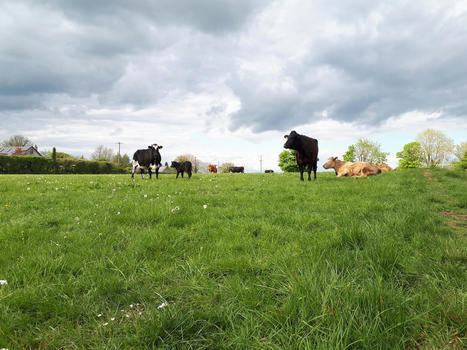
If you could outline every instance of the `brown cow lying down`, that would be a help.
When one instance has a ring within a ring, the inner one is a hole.
[[[375,166],[376,166],[382,170],[383,171],[392,171],[393,169],[389,166],[385,164],[375,164]]]
[[[370,163],[364,162],[354,162],[356,163],[342,161],[337,159],[337,157],[330,157],[326,163],[322,165],[326,169],[334,168],[336,172],[337,176],[362,177],[379,174],[382,170],[374,165]]]

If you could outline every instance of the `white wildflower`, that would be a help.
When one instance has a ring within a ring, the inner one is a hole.
[[[79,217],[75,217],[75,220],[78,221],[81,219]]]
[[[203,208],[206,209],[207,207],[206,203],[205,205],[204,203]]]
[[[108,324],[108,322],[107,322],[103,324],[103,326],[107,326]]]
[[[7,285],[8,284],[7,280],[0,280],[0,285]]]
[[[167,307],[167,305],[164,301],[162,304],[157,307],[157,309],[165,309],[163,308]]]
[[[120,211],[119,212],[118,210],[117,215],[120,215]]]
[[[102,317],[102,314],[98,314],[97,317]]]
[[[145,195],[142,197],[147,198],[147,194],[143,194]]]
[[[30,187],[27,187],[28,192],[30,189]]]
[[[109,320],[114,321],[115,319],[115,317],[113,317]]]

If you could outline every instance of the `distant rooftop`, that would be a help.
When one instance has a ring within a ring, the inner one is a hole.
[[[1,147],[0,145],[0,155],[19,156],[25,156],[29,155],[36,156],[43,156],[37,149],[36,147],[32,146],[12,147]]]

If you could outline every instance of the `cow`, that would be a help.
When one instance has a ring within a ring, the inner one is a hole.
[[[171,167],[176,169],[177,173],[176,177],[177,179],[180,173],[181,173],[182,178],[184,177],[184,173],[185,171],[188,175],[189,180],[190,179],[192,175],[192,163],[189,161],[180,162],[172,161],[171,166]]]
[[[274,173],[274,171],[272,170],[265,170],[265,173]]]
[[[208,171],[208,173],[217,173],[217,166],[214,164],[209,164],[207,169]]]
[[[328,169],[333,168],[335,171],[338,177],[346,176],[351,177],[363,177],[380,174],[382,170],[376,166],[370,163],[366,162],[354,162],[356,163],[342,161],[337,159],[337,157],[330,157],[327,162],[323,164],[323,168]]]
[[[244,173],[244,168],[243,166],[239,167],[235,167],[235,166],[233,167],[229,167],[229,172],[232,173]]]
[[[294,150],[296,161],[300,171],[300,180],[304,182],[303,173],[306,166],[308,167],[308,181],[311,181],[311,172],[313,169],[314,175],[314,180],[316,180],[316,176],[318,155],[318,140],[311,138],[307,136],[298,134],[294,129],[289,135],[284,135],[284,138],[287,140],[283,147],[285,148]]]
[[[144,170],[147,169],[151,180],[152,178],[152,171],[155,171],[156,177],[158,179],[159,168],[161,167],[161,156],[159,150],[163,148],[162,146],[158,146],[157,144],[153,144],[146,149],[140,149],[135,152],[133,157],[132,170],[132,179],[134,179],[134,174],[139,167],[143,180],[144,178]]]
[[[392,171],[393,169],[389,166],[385,164],[375,164],[375,166],[379,168],[383,171]]]

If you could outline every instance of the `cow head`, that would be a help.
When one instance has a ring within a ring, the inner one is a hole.
[[[323,164],[323,168],[327,169],[332,168],[336,165],[336,162],[338,157],[330,157],[327,162]]]
[[[172,161],[170,167],[174,168],[177,167],[179,163],[175,161]]]
[[[289,135],[284,135],[284,138],[287,139],[287,140],[283,147],[285,148],[292,149],[297,149],[299,140],[299,135],[295,130],[291,131]]]

